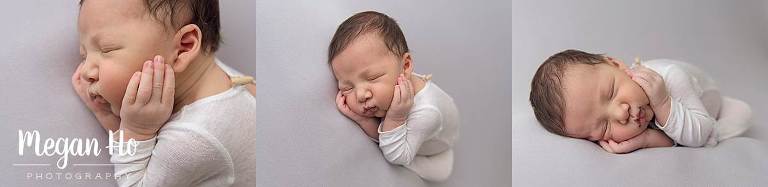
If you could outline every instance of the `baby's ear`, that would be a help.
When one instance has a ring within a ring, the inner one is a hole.
[[[619,68],[619,70],[624,71],[626,71],[625,72],[629,70],[627,66],[622,62],[611,57],[607,57],[606,55],[606,62],[610,65]]]
[[[402,59],[402,69],[405,75],[408,76],[413,72],[413,63],[411,55],[409,52],[407,52],[403,54]]]
[[[200,55],[202,43],[202,33],[198,26],[194,24],[187,24],[179,29],[179,31],[175,34],[174,39],[175,44],[174,52],[177,58],[176,57],[172,65],[175,72],[183,72],[188,66],[191,63]]]

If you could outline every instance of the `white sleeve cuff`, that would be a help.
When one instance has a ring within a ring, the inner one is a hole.
[[[678,101],[677,102],[674,98],[670,98],[669,107],[669,112],[667,116],[667,119],[664,124],[666,124],[662,127],[658,121],[658,117],[654,122],[654,125],[663,131],[666,129],[668,129],[670,125],[670,120],[671,122],[673,118],[676,118],[675,112],[676,108],[675,105]]]
[[[381,123],[378,127],[377,130],[380,135],[380,139],[381,138],[381,134],[389,134],[394,132],[401,131],[401,129],[404,129],[407,123],[407,121],[402,124],[399,126],[395,128],[388,131],[384,131],[382,130],[383,124],[383,119]]]

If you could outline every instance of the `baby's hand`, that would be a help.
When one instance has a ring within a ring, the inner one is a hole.
[[[119,128],[120,121],[119,117],[112,112],[108,103],[99,103],[94,101],[94,98],[91,98],[88,93],[88,84],[83,80],[81,78],[80,74],[83,63],[80,63],[76,70],[71,78],[71,80],[73,87],[77,94],[80,98],[86,105],[89,110],[94,114],[97,120],[102,126],[106,130],[117,131]]]
[[[641,64],[635,66],[631,73],[632,80],[638,83],[641,87],[646,93],[650,101],[651,107],[655,109],[664,106],[669,105],[670,100],[670,96],[667,91],[663,78],[656,72],[652,70]]]
[[[648,130],[647,130],[642,133],[634,137],[622,142],[618,143],[612,140],[607,141],[603,140],[599,141],[600,146],[608,152],[613,153],[619,154],[628,153],[634,151],[638,149],[645,148],[647,144]]]
[[[124,131],[126,140],[132,138],[140,141],[152,138],[170,117],[173,108],[174,100],[174,92],[175,82],[174,73],[170,65],[163,63],[163,58],[159,55],[154,57],[154,61],[146,61],[141,72],[135,72],[128,84],[122,103],[120,114],[121,119],[120,129]]]
[[[363,124],[369,123],[376,124],[377,126],[376,118],[367,117],[359,115],[355,113],[350,109],[349,105],[346,104],[346,96],[342,94],[341,90],[338,91],[336,98],[336,102],[338,110],[344,115],[352,120],[358,124],[358,125]]]
[[[394,89],[394,95],[390,105],[389,109],[386,114],[383,124],[384,125],[383,130],[387,131],[398,127],[406,122],[409,112],[413,104],[414,88],[410,80],[406,78],[403,74],[398,75],[397,83]]]
[[[336,97],[336,102],[338,110],[344,115],[355,122],[365,133],[365,134],[373,139],[378,140],[378,119],[374,117],[367,117],[359,115],[353,112],[350,108],[346,103],[346,96],[342,94],[340,89]]]

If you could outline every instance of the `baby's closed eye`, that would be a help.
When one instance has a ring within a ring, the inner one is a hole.
[[[342,93],[342,95],[346,95],[350,93],[351,89],[350,87],[344,87],[339,89]]]
[[[376,74],[372,76],[369,76],[368,79],[370,81],[375,80],[385,75],[386,74],[382,73],[380,74]]]

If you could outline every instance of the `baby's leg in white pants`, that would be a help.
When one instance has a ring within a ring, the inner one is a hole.
[[[742,134],[750,128],[752,124],[750,121],[752,113],[750,106],[746,103],[740,100],[728,97],[723,97],[722,107],[720,111],[720,114],[715,126],[715,131],[718,137],[718,141],[720,141],[737,136]]]
[[[411,163],[405,167],[413,171],[419,175],[422,179],[430,181],[443,181],[447,179],[450,175],[452,171],[453,161],[453,153],[452,149],[450,149],[435,155],[425,156],[417,155]]]

